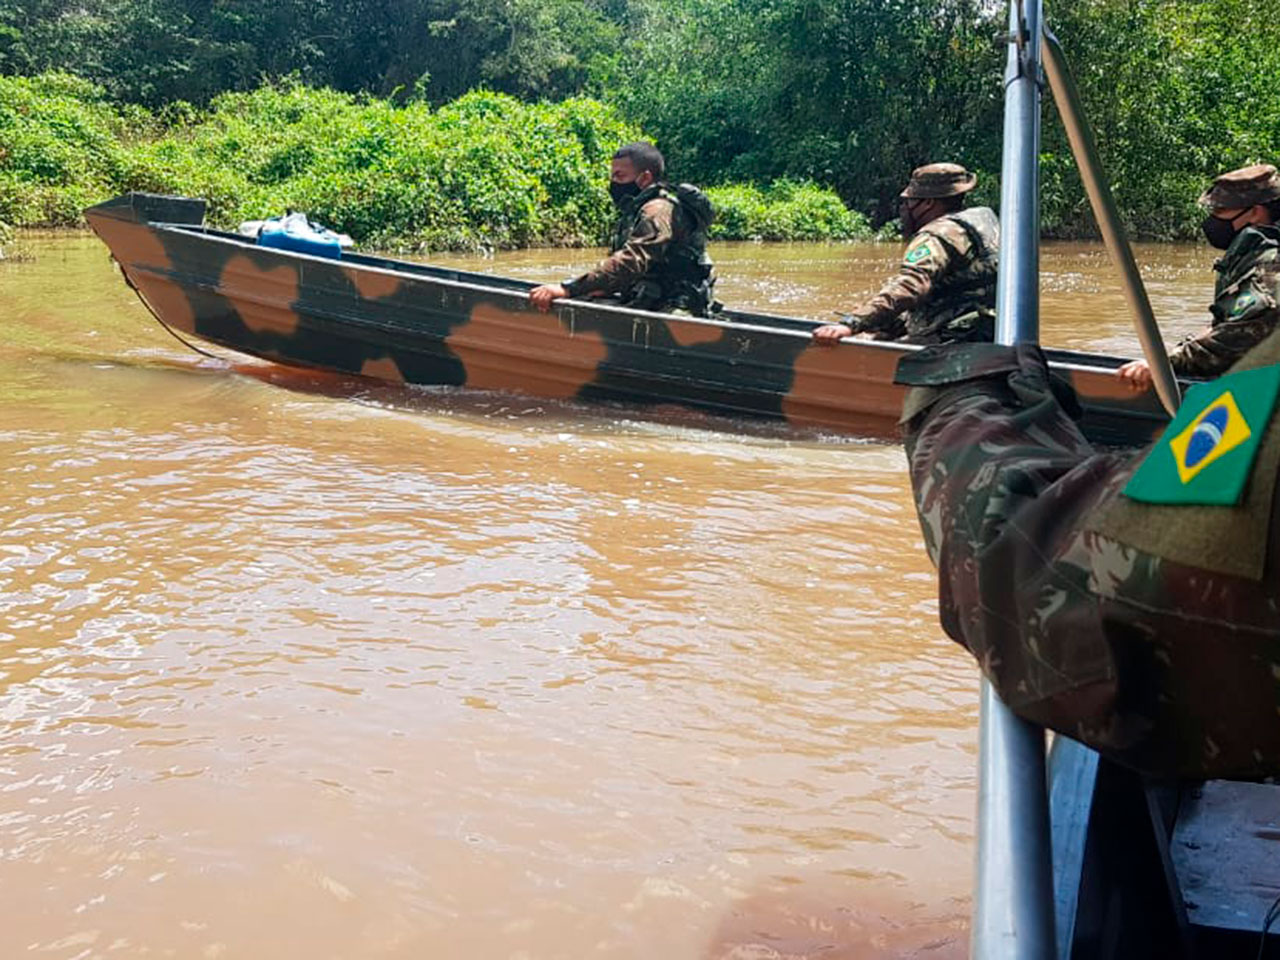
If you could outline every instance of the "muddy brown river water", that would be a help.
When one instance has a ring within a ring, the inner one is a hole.
[[[265,367],[252,376],[186,351],[149,318],[91,235],[26,238],[33,263],[0,263],[0,820],[0,958],[572,960],[585,957],[744,960],[775,958],[960,958],[966,954],[975,795],[976,669],[937,629],[934,575],[923,550],[898,447],[776,432],[708,429],[697,421],[649,423],[628,411],[452,391],[352,392]],[[875,285],[899,253],[892,245],[720,245],[721,298],[732,305],[821,318]],[[1043,256],[1044,342],[1128,353],[1136,344],[1104,254],[1094,245],[1048,245]],[[1140,247],[1156,311],[1173,334],[1206,320],[1211,256],[1205,247]],[[531,278],[561,279],[593,259],[591,252],[537,251],[449,262]]]

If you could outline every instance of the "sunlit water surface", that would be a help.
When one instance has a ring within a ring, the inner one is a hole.
[[[34,262],[0,264],[0,882],[5,901],[0,958],[740,958],[957,958],[966,955],[975,781],[976,670],[936,627],[935,578],[923,550],[898,447],[677,419],[649,423],[634,412],[456,391],[386,391],[263,367],[236,367],[189,353],[151,320],[90,235],[26,238]],[[719,246],[720,297],[732,305],[819,318],[853,303],[893,266],[894,246],[740,245]],[[1099,247],[1070,245],[1044,251],[1045,342],[1125,353],[1133,348],[1122,299]],[[1201,323],[1211,283],[1208,253],[1196,248],[1142,247],[1156,311],[1178,333]],[[449,262],[530,278],[561,279],[592,261],[593,252],[537,251]]]

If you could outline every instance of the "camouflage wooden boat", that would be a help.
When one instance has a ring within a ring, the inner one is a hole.
[[[794,425],[885,437],[894,436],[903,392],[891,383],[896,361],[911,345],[848,340],[833,348],[815,346],[810,336],[813,321],[732,311],[715,320],[677,317],[578,300],[563,301],[548,315],[531,309],[524,281],[358,254],[335,260],[257,246],[251,239],[203,226],[205,201],[131,193],[90,208],[85,215],[146,305],[172,329],[251,355],[282,363],[416,384],[454,385],[567,399],[620,401],[636,405],[679,405],[726,414],[784,419]],[[1111,374],[1122,358],[1053,350],[1054,367],[1073,382],[1085,406],[1085,432],[1102,443],[1136,443],[1146,440],[1167,419],[1153,394],[1131,396]]]

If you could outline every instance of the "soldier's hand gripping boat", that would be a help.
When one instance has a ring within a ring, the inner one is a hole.
[[[547,315],[534,310],[527,297],[533,283],[344,251],[340,259],[262,246],[247,237],[205,227],[203,200],[132,193],[92,207],[85,214],[149,309],[173,330],[274,362],[414,384],[448,385],[564,399],[618,401],[639,406],[674,404],[724,414],[782,419],[797,426],[882,437],[896,437],[904,390],[892,383],[897,360],[916,346],[848,339],[833,349],[813,343],[814,321],[728,310],[711,319],[661,314],[587,300],[563,300]],[[1073,384],[1084,406],[1083,431],[1095,442],[1128,444],[1147,441],[1167,418],[1153,394],[1131,395],[1112,373],[1124,359],[1084,353],[1048,351],[1053,369]]]

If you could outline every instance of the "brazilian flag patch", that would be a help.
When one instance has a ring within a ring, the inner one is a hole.
[[[1156,504],[1234,505],[1240,501],[1260,444],[1280,393],[1280,364],[1234,373],[1212,382],[1191,386],[1176,416],[1122,491],[1131,499]]]
[[[905,258],[906,263],[911,264],[915,264],[932,256],[933,252],[929,244],[928,240],[923,240],[908,251]]]

